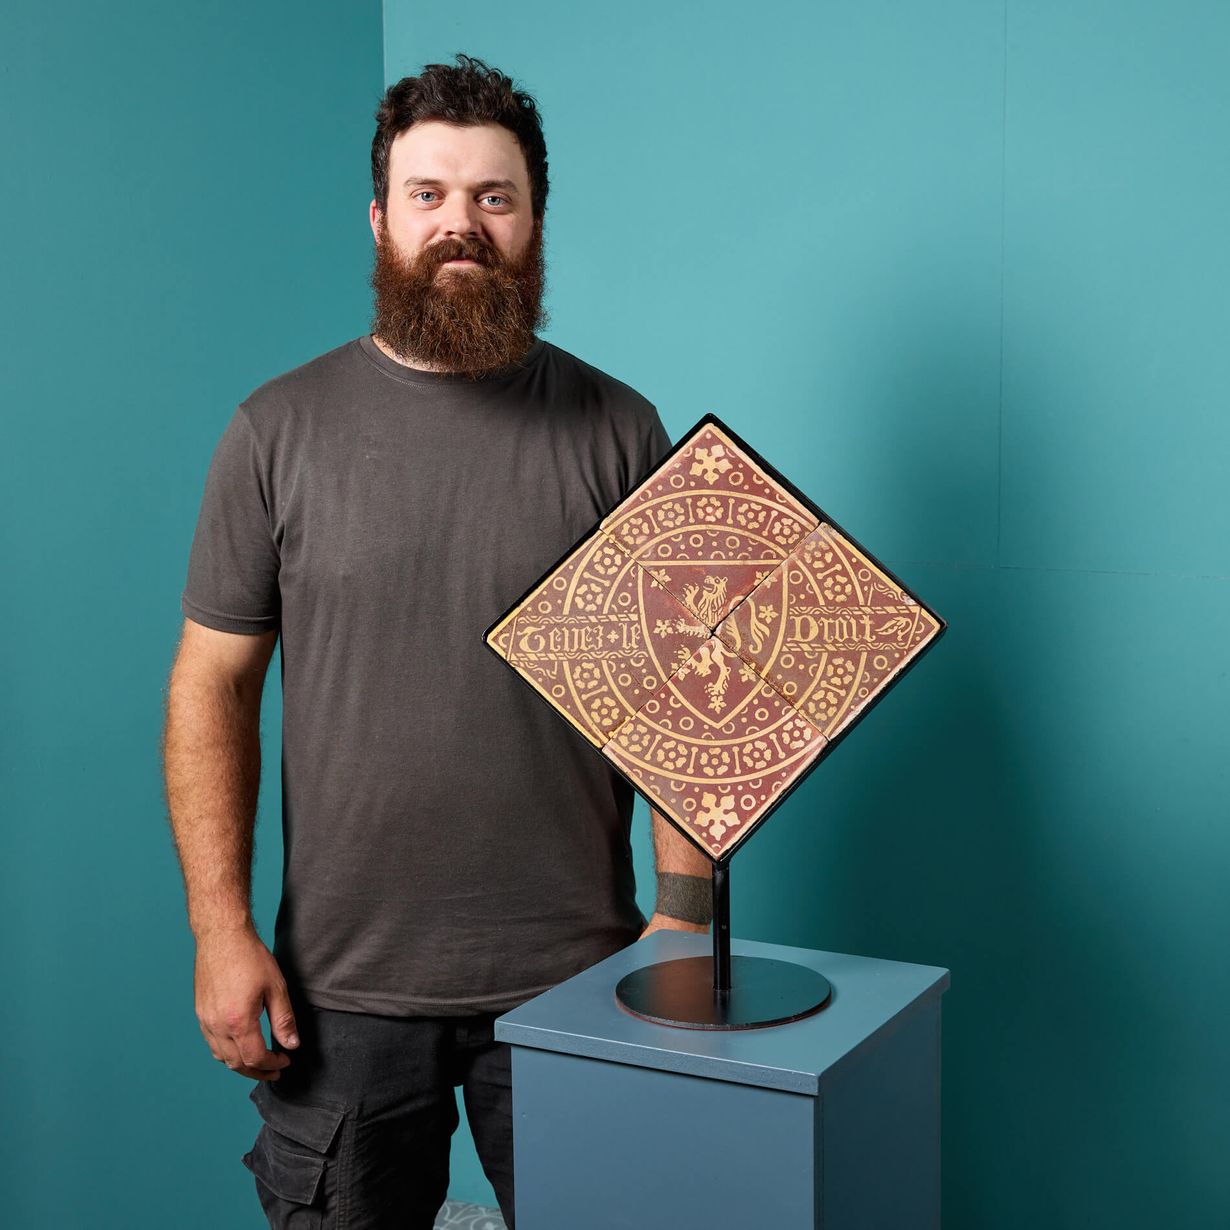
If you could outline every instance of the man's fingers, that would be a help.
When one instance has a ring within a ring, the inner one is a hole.
[[[299,1041],[293,1009],[284,983],[280,983],[269,991],[266,1007],[272,1035],[283,1047],[294,1048],[299,1045]]]
[[[266,1050],[263,1036],[258,1026],[253,1024],[246,1030],[238,1034],[224,1032],[225,1027],[214,1031],[201,1021],[201,1030],[213,1058],[234,1072],[252,1079],[266,1081],[278,1079],[282,1070],[289,1062],[289,1057]]]
[[[279,1079],[281,1074],[280,1070],[267,1070],[247,1067],[241,1064],[232,1069],[239,1074],[259,1081],[275,1081]]]
[[[255,1080],[269,1081],[279,1079],[281,1072],[280,1067],[272,1068],[264,1068],[244,1063],[233,1046],[229,1048],[223,1048],[223,1053],[217,1056],[230,1070]]]
[[[238,1057],[234,1052],[232,1047],[228,1049],[228,1040],[208,1028],[202,1020],[200,1024],[202,1033],[212,1056],[215,1060],[230,1064],[233,1061],[238,1062]]]
[[[202,1023],[202,1032],[206,1039],[212,1058],[222,1063],[229,1069],[243,1075],[265,1080],[276,1079],[280,1074],[280,1070],[257,1070],[243,1063],[233,1039],[224,1036],[207,1029]]]
[[[240,1066],[249,1069],[267,1072],[279,1071],[289,1065],[290,1060],[288,1055],[261,1049],[254,1051],[240,1046],[237,1057]]]
[[[228,1069],[236,1073],[256,1080],[269,1081],[275,1081],[280,1078],[281,1069],[264,1069],[248,1066],[236,1057],[228,1059],[223,1056],[223,1061]]]
[[[247,1069],[269,1071],[285,1067],[289,1062],[289,1057],[268,1050],[259,1026],[253,1023],[242,1032],[233,1034],[233,1040],[239,1061]]]

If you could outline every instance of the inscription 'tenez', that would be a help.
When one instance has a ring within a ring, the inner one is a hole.
[[[947,624],[714,415],[704,416],[651,473],[484,633],[485,643],[527,681],[656,807],[715,861],[723,862],[941,633]]]

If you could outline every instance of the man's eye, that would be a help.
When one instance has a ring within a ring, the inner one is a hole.
[[[412,195],[416,196],[431,195],[436,195],[430,190],[422,190]]]
[[[502,196],[496,195],[489,195],[483,199],[489,200],[493,200],[502,202],[506,200]]]

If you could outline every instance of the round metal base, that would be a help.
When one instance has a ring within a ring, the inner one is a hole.
[[[731,989],[723,993],[715,992],[713,959],[705,956],[678,959],[639,968],[624,976],[614,989],[618,1004],[632,1014],[656,1023],[692,1029],[727,1030],[755,1028],[790,1022],[817,1012],[830,1000],[832,989],[826,977],[809,968],[772,959],[733,955],[731,959]]]

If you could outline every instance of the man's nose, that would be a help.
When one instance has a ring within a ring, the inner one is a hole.
[[[481,229],[477,207],[468,202],[447,205],[445,215],[441,220],[443,235],[450,238],[476,238],[481,236]]]

